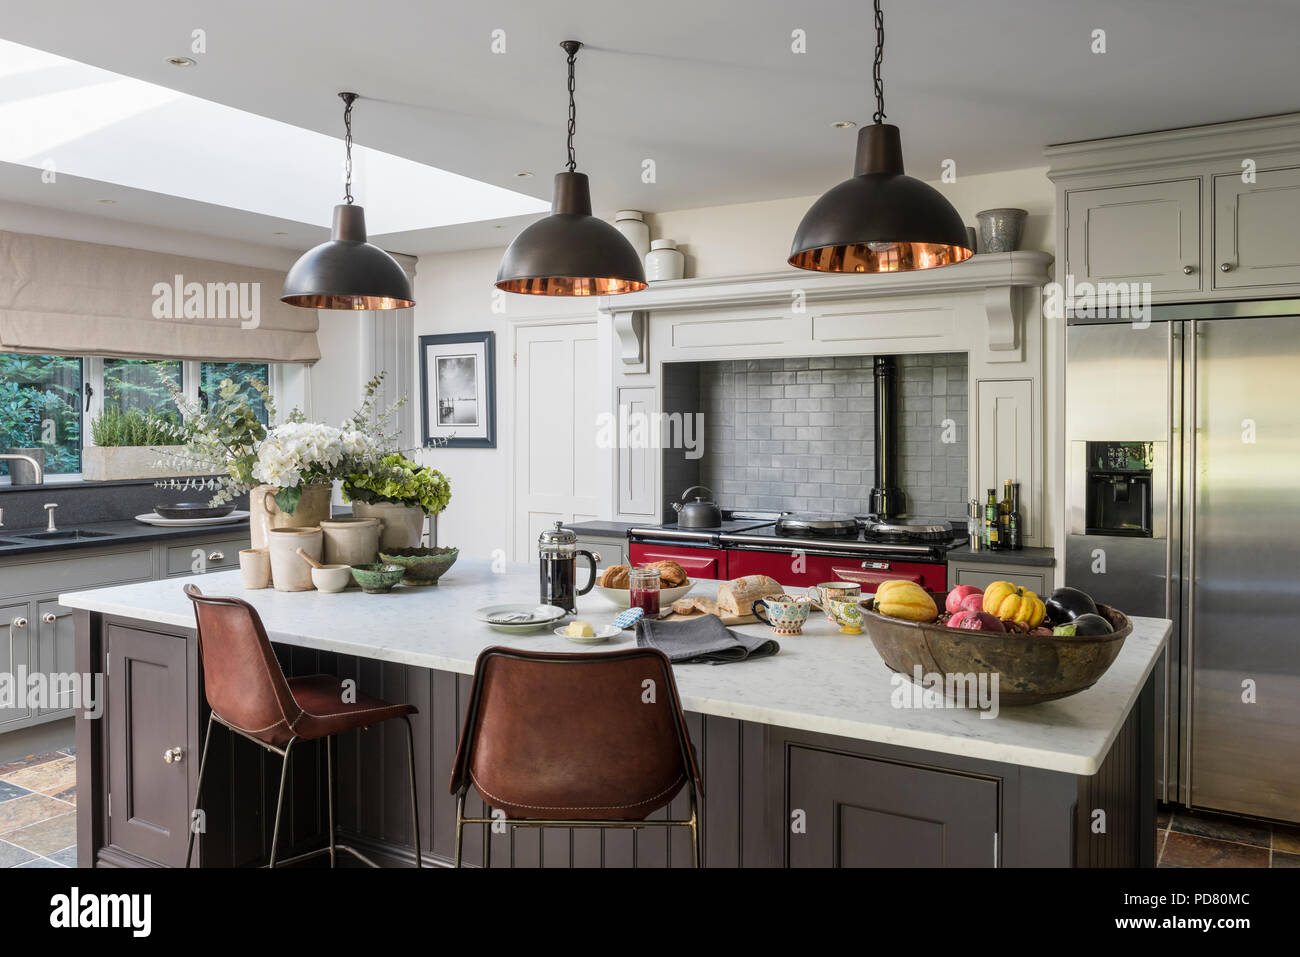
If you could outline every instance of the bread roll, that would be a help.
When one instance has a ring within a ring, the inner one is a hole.
[[[688,577],[683,567],[674,561],[666,560],[650,563],[649,567],[657,568],[660,574],[661,586],[665,588],[677,587],[686,583]]]
[[[752,614],[753,602],[764,597],[781,595],[784,589],[776,580],[764,575],[750,575],[723,583],[719,586],[717,604],[722,616],[748,616]]]
[[[629,588],[629,565],[613,565],[606,568],[598,580],[602,587],[625,589]]]

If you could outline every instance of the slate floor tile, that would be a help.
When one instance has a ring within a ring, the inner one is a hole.
[[[1244,867],[1267,868],[1269,864],[1269,850],[1264,847],[1229,842],[1170,830],[1160,862],[1161,866],[1202,867]]]
[[[10,868],[32,859],[35,855],[30,851],[4,841],[0,841],[0,868]]]
[[[67,867],[73,868],[77,867],[77,850],[75,845],[60,850],[47,856],[52,860]]]
[[[70,812],[41,821],[3,835],[6,841],[41,855],[47,855],[76,843],[76,813]]]
[[[49,794],[75,785],[76,778],[75,767],[76,758],[65,754],[60,757],[11,772],[5,776],[4,782],[26,788],[31,791]]]
[[[1254,822],[1247,820],[1200,813],[1191,813],[1180,811],[1173,815],[1171,830],[1182,833],[1224,841],[1253,845],[1268,848],[1271,841],[1271,827],[1267,824]]]

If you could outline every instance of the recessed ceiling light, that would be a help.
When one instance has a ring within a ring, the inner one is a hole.
[[[533,176],[534,173],[527,171],[516,172],[515,176],[519,178],[529,178]]]
[[[108,199],[106,198],[97,200],[98,203],[106,205],[115,205],[117,201],[113,199]]]
[[[836,121],[831,124],[831,126],[836,129],[851,129],[856,127],[856,122],[852,121]]]
[[[166,62],[170,65],[177,67],[191,67],[196,65],[196,61],[190,57],[182,56],[174,56],[166,58]]]

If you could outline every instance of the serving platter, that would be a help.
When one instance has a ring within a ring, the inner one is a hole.
[[[161,527],[180,527],[211,526],[233,524],[249,519],[249,512],[244,510],[236,510],[227,515],[207,518],[167,519],[153,512],[135,516],[135,520],[144,524]]]

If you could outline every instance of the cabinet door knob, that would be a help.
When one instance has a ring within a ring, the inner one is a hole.
[[[12,620],[11,627],[14,628],[26,628],[28,625],[28,620],[23,617],[19,617]]]
[[[165,764],[179,763],[183,760],[184,752],[181,747],[175,747],[164,751],[163,760]]]
[[[211,562],[223,561],[225,558],[224,553],[220,551],[213,551],[207,555],[207,560]]]
[[[1220,271],[1225,273],[1230,272],[1233,268],[1233,264],[1226,262],[1220,264]]]
[[[41,617],[41,621],[46,624],[53,624],[57,619],[57,615],[53,613],[44,613]]]
[[[1182,266],[1182,270],[1185,275],[1189,275],[1193,274],[1196,270],[1195,266],[1190,264]]]

